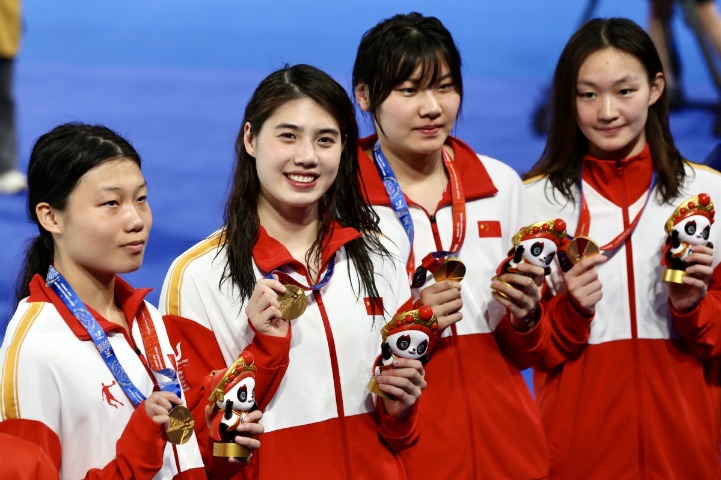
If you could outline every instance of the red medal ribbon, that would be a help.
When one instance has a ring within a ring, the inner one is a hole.
[[[615,250],[630,236],[636,227],[644,211],[647,204],[653,193],[656,177],[654,171],[648,190],[646,199],[643,205],[629,226],[607,244],[599,247],[602,253]],[[590,229],[591,220],[590,209],[589,209],[582,189],[579,188],[581,196],[578,224],[575,232],[574,237],[581,236],[587,236]]]

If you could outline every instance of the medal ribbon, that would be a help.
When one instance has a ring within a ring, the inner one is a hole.
[[[410,243],[410,255],[406,266],[409,279],[414,287],[420,287],[425,281],[425,270],[433,271],[448,257],[458,252],[464,241],[466,226],[466,211],[465,198],[462,185],[453,161],[442,146],[441,150],[443,163],[448,173],[451,188],[452,208],[452,217],[454,226],[451,247],[449,251],[442,251],[432,252],[425,256],[421,265],[415,270],[414,245],[414,229],[412,220],[404,195],[388,161],[382,152],[379,142],[375,142],[373,153],[373,159],[387,193],[394,212],[405,230]]]
[[[319,283],[309,286],[303,285],[285,272],[278,270],[273,270],[264,277],[270,279],[275,274],[286,284],[292,284],[304,290],[310,290],[312,291],[319,290],[325,286],[330,280],[333,274],[335,265],[335,255],[328,263],[326,270],[326,272]]]
[[[86,308],[77,294],[57,270],[51,264],[45,283],[57,294],[64,304],[86,330],[98,351],[116,380],[136,408],[146,398],[132,382],[119,361],[111,345],[107,336],[97,321]],[[143,305],[138,321],[144,345],[154,374],[168,380],[158,381],[158,385],[165,391],[171,391],[179,396],[181,392],[176,372],[171,368],[166,368],[155,329],[150,320],[150,315],[145,304]],[[146,344],[146,335],[148,335],[148,341]]]
[[[599,247],[602,253],[613,251],[621,245],[634,231],[653,193],[656,181],[656,176],[654,171],[651,179],[646,200],[638,213],[629,226],[607,244]],[[580,209],[578,223],[574,237],[579,236],[587,236],[590,229],[591,219],[590,211],[583,193],[582,184],[582,175],[579,179],[579,190],[581,198],[580,203]]]

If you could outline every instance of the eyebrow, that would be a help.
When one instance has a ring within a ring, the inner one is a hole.
[[[638,77],[632,76],[627,75],[617,80],[613,83],[613,85],[617,85],[630,82],[633,81],[638,81]],[[578,79],[577,81],[577,85],[579,84],[583,85],[596,86],[596,83],[589,80]]]
[[[280,123],[273,128],[276,130],[282,130],[287,129],[295,131],[302,131],[305,129],[302,127],[294,124],[286,123]],[[339,130],[334,128],[328,127],[330,128],[323,128],[317,131],[318,134],[324,134],[340,136]]]
[[[123,190],[119,187],[115,186],[102,186],[100,190],[104,192],[112,192],[119,191]],[[137,186],[137,190],[139,190],[143,188],[147,188],[147,182],[143,182],[143,183]]]

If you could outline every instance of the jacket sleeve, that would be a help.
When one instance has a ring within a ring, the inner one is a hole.
[[[714,270],[706,296],[695,309],[687,313],[679,313],[669,304],[671,315],[675,328],[697,358],[703,361],[721,356],[721,263]]]
[[[544,317],[544,306],[539,302],[537,313],[537,321],[530,330],[524,331],[520,331],[513,327],[510,318],[510,312],[506,313],[497,327],[494,332],[499,342],[499,344],[506,357],[510,359],[518,368],[522,370],[536,365],[540,360],[548,339],[548,319]]]
[[[376,396],[376,418],[379,436],[388,447],[394,452],[398,452],[415,444],[418,440],[420,436],[420,412],[418,405],[421,400],[420,398],[409,410],[407,415],[402,418],[395,418],[389,415],[386,411],[383,398]],[[413,299],[409,296],[406,302],[402,304],[396,313],[414,309]]]
[[[275,394],[284,376],[290,361],[289,357],[292,328],[289,328],[287,336],[283,338],[266,335],[256,332],[252,341],[245,349],[253,354],[256,368],[255,377],[256,385],[255,390],[257,407],[262,411],[266,408]],[[252,325],[248,323],[252,330]]]
[[[545,323],[547,330],[543,337],[543,347],[537,358],[535,367],[544,370],[549,370],[578,355],[587,343],[590,335],[590,328],[593,316],[584,316],[574,305],[567,293],[562,293],[552,297],[547,290],[543,300],[543,317],[540,322]]]
[[[152,479],[163,466],[163,459],[166,443],[162,426],[152,421],[145,411],[144,402],[137,406],[116,445],[116,458],[101,469],[90,469],[84,478],[88,480],[133,479]]]
[[[162,467],[164,451],[166,443],[161,425],[154,423],[146,413],[142,402],[135,410],[116,445],[116,458],[103,467],[89,470],[83,479],[92,480],[152,479]],[[48,426],[39,421],[24,419],[9,419],[3,421],[1,430],[14,436],[34,443],[42,454],[38,459],[39,463],[33,467],[40,476],[31,478],[53,479],[59,477],[57,468],[61,466],[62,450],[58,437]],[[27,455],[27,448],[13,452],[12,458],[17,459],[16,455]],[[3,468],[10,468],[11,462],[4,460],[0,472],[3,473]],[[25,444],[19,440],[13,444],[15,449]],[[0,475],[1,478],[23,478],[18,476],[7,477]],[[75,448],[71,444],[65,448]],[[55,468],[55,476],[50,472]],[[30,468],[31,464],[24,467]]]
[[[58,437],[51,429],[41,422],[33,420],[21,419],[9,419],[0,422],[0,451],[4,452],[3,461],[0,465],[0,478],[23,480],[58,480],[61,460],[61,445]]]

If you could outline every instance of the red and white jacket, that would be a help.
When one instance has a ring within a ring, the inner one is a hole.
[[[457,479],[493,478],[534,479],[545,478],[548,472],[547,450],[538,411],[521,372],[533,362],[543,343],[543,321],[527,333],[520,333],[511,327],[504,307],[492,299],[490,285],[500,262],[506,258],[514,235],[520,228],[536,221],[520,179],[510,167],[489,157],[478,156],[469,146],[450,136],[447,144],[453,149],[455,165],[464,190],[466,214],[466,236],[458,255],[467,268],[461,287],[463,320],[445,329],[431,354],[431,360],[425,365],[427,386],[421,397],[420,408],[424,420],[423,435],[415,446],[401,453],[410,478]],[[428,253],[450,248],[454,228],[452,213],[450,188],[447,188],[433,216],[406,196],[415,231],[413,248],[416,267]],[[361,174],[370,202],[381,217],[381,231],[400,246],[404,260],[409,258],[411,245],[405,231],[390,205],[389,198],[373,161],[364,151],[373,147],[377,136],[361,139],[360,156]],[[426,286],[434,283],[430,274]]]
[[[183,445],[173,445],[165,440],[163,428],[149,418],[142,403],[136,408],[126,396],[83,327],[41,277],[36,275],[30,285],[30,296],[21,302],[9,324],[0,352],[0,376],[2,388],[0,403],[0,419],[14,423],[13,434],[29,438],[42,445],[60,470],[61,479],[205,479],[206,475],[195,436]],[[119,326],[106,320],[96,312],[88,308],[106,333],[111,346],[131,381],[146,397],[156,389],[155,381],[136,351],[146,354],[136,318],[142,304],[147,305],[167,364],[175,365],[175,357],[168,341],[163,322],[156,309],[144,301],[147,289],[135,290],[117,276],[115,294],[131,330],[130,336]]]
[[[300,317],[292,321],[288,338],[278,338],[256,333],[244,313],[246,299],[241,299],[231,282],[219,283],[226,261],[220,233],[214,234],[177,258],[168,272],[161,295],[161,305],[172,340],[179,352],[184,384],[191,408],[200,416],[210,393],[201,390],[203,378],[212,370],[230,365],[244,349],[255,354],[256,403],[263,412],[261,446],[240,476],[264,479],[295,478],[300,475],[322,478],[369,478],[406,479],[401,461],[395,453],[416,441],[419,431],[417,408],[405,419],[397,420],[386,414],[367,388],[374,360],[380,352],[382,326],[399,310],[412,308],[404,269],[398,260],[372,255],[376,274],[376,284],[386,316],[375,301],[362,294],[354,267],[346,255],[344,244],[361,236],[356,230],[336,225],[329,242],[322,252],[322,279],[331,258],[335,258],[335,272],[325,287],[308,294],[308,306]],[[253,267],[257,280],[275,270],[281,270],[305,286],[311,284],[305,266],[292,258],[288,250],[261,227],[259,238],[253,250]]]
[[[553,274],[550,288],[556,295],[545,308],[551,334],[541,368],[535,373],[535,388],[549,443],[552,478],[565,479],[701,479],[721,478],[719,368],[718,359],[721,352],[721,227],[712,225],[710,239],[716,247],[713,260],[714,274],[706,297],[695,310],[681,315],[670,306],[666,284],[662,283],[662,251],[666,238],[664,224],[678,204],[699,193],[708,193],[713,201],[721,203],[721,174],[701,165],[685,164],[686,180],[676,201],[661,204],[654,189],[646,205],[652,173],[652,163],[648,147],[639,155],[616,162],[585,157],[583,161],[583,191],[591,216],[589,236],[603,246],[623,231],[644,208],[634,233],[596,269],[603,285],[603,296],[592,319],[581,316],[570,304],[561,275]],[[528,180],[527,187],[537,214],[565,218],[569,232],[574,233],[579,219],[579,191],[574,191],[575,201],[567,201],[554,191],[545,177]]]

